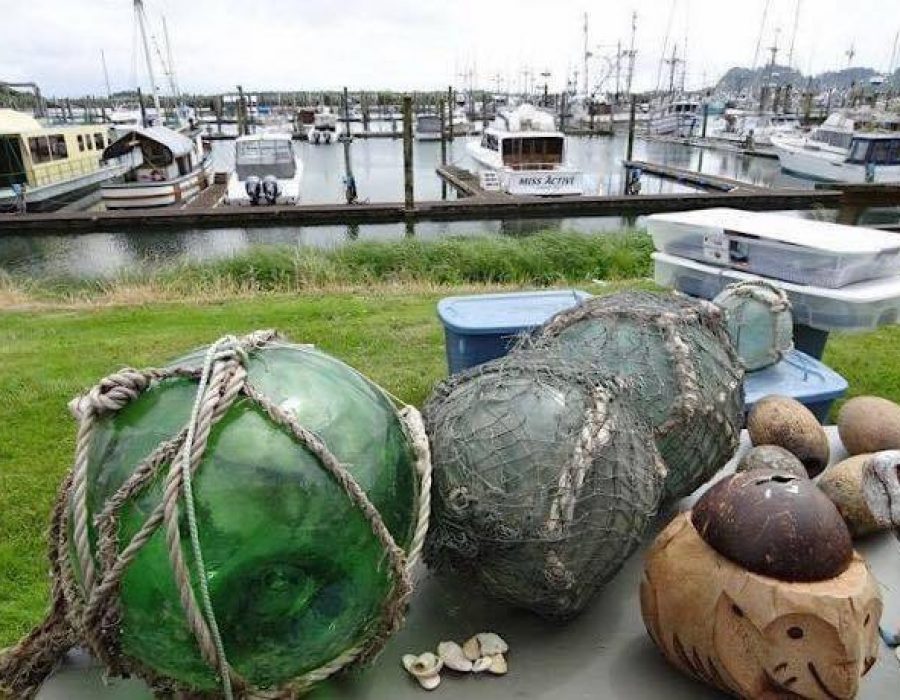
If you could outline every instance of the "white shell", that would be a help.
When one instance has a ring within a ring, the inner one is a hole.
[[[473,662],[477,660],[481,657],[480,643],[477,636],[473,636],[465,642],[462,648],[464,654],[466,658]]]
[[[508,665],[506,659],[503,654],[496,654],[490,657],[491,661],[491,665],[488,669],[489,672],[496,675],[503,675],[507,673],[508,669]]]
[[[493,656],[498,654],[502,654],[507,652],[509,648],[507,643],[498,635],[494,633],[489,632],[476,635],[480,648],[481,655],[486,656]]]
[[[487,670],[491,667],[492,663],[492,657],[482,657],[473,662],[472,673],[480,673]]]
[[[421,679],[437,675],[443,666],[443,661],[437,656],[429,651],[418,656],[409,654],[403,656],[402,661],[404,666],[409,673],[421,680]]]
[[[434,675],[423,677],[417,679],[422,688],[426,690],[432,690],[438,687],[441,681],[441,676],[438,674],[434,674]]]
[[[438,644],[438,654],[446,667],[452,670],[462,672],[472,672],[473,662],[465,656],[464,652],[461,646],[455,642],[451,641],[445,641]]]

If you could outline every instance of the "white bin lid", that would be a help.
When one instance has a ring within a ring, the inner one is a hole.
[[[874,229],[809,220],[782,214],[752,212],[726,208],[715,208],[684,212],[650,215],[647,220],[649,233],[662,232],[669,226],[697,228],[699,234],[704,230],[736,236],[760,239],[838,254],[853,255],[893,252],[900,250],[900,234]]]
[[[838,301],[851,304],[868,304],[896,300],[900,300],[900,275],[851,284],[841,288],[829,288],[797,284],[727,268],[703,264],[686,258],[656,252],[652,254],[653,260],[676,267],[692,270],[705,275],[719,276],[729,281],[764,280],[790,293]]]

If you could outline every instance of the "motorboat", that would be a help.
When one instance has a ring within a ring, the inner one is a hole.
[[[837,112],[828,117],[824,123],[806,136],[772,136],[772,142],[778,156],[783,171],[813,180],[853,183],[882,182],[900,182],[900,130],[893,131],[882,128],[872,128],[873,123],[863,124],[852,117]]]
[[[337,115],[332,112],[329,107],[323,107],[313,115],[313,122],[307,132],[307,138],[309,143],[318,144],[329,144],[337,140]]]
[[[442,120],[440,114],[421,114],[416,117],[414,132],[415,140],[424,141],[440,141],[442,136],[441,131]],[[455,137],[466,136],[470,134],[470,125],[464,107],[456,107],[451,111],[449,128],[445,123],[445,136],[451,134]]]
[[[101,188],[101,199],[106,209],[129,209],[167,206],[187,202],[209,186],[213,180],[213,166],[210,156],[204,150],[200,133],[193,138],[163,126],[145,128],[134,128],[111,143],[103,152],[104,161],[116,160],[127,164],[128,169],[120,181],[106,183]]]
[[[650,116],[647,125],[648,133],[656,135],[671,135],[685,138],[694,135],[698,130],[702,117],[702,105],[698,100],[683,99],[672,101],[662,106]]]
[[[467,143],[467,151],[480,167],[479,177],[483,188],[515,195],[536,195],[541,196],[580,195],[584,193],[583,173],[566,162],[566,136],[556,129],[553,115],[525,103],[511,112],[501,112],[479,138]]]
[[[102,162],[101,156],[110,139],[107,127],[99,125],[61,126],[44,126],[30,114],[9,109],[0,109],[0,210],[22,207],[29,211],[49,211],[63,206],[96,189],[104,182],[123,174],[129,166],[116,160]]]
[[[291,133],[259,133],[238,138],[235,143],[235,168],[229,178],[224,204],[234,206],[295,205],[299,202],[303,167],[302,161],[294,152]]]

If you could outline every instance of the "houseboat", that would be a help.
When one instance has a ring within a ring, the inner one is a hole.
[[[534,195],[543,196],[580,195],[584,193],[583,173],[566,162],[566,137],[556,129],[553,116],[526,104],[509,113],[500,113],[491,126],[486,128],[480,139],[469,141],[467,151],[481,168],[480,179],[484,189],[501,191],[513,195]]]
[[[127,167],[119,162],[101,163],[101,155],[109,140],[106,127],[98,125],[44,127],[30,115],[10,109],[0,109],[0,210],[16,209],[18,198],[16,190],[23,191],[24,205],[28,211],[49,211],[74,201],[100,186],[100,184],[124,173]]]
[[[835,113],[807,136],[773,136],[772,140],[783,171],[813,180],[853,183],[880,182],[900,182],[900,130],[873,129],[859,124],[851,117]]]
[[[213,167],[211,159],[204,151],[200,135],[193,138],[165,127],[157,127],[133,129],[116,140],[105,149],[103,156],[105,160],[116,159],[123,160],[130,166],[121,181],[108,183],[101,187],[102,202],[107,209],[130,209],[168,206],[189,201],[213,182]]]
[[[293,205],[299,203],[303,166],[302,162],[294,152],[291,133],[261,133],[238,138],[235,144],[235,169],[229,177],[225,203],[232,206]]]

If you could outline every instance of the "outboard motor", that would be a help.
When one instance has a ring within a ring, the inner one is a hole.
[[[272,205],[276,204],[277,199],[279,192],[279,187],[276,176],[268,175],[262,180],[262,191],[268,204]]]
[[[262,192],[262,188],[260,178],[256,176],[251,176],[247,178],[245,185],[245,189],[250,200],[251,205],[258,205]]]

